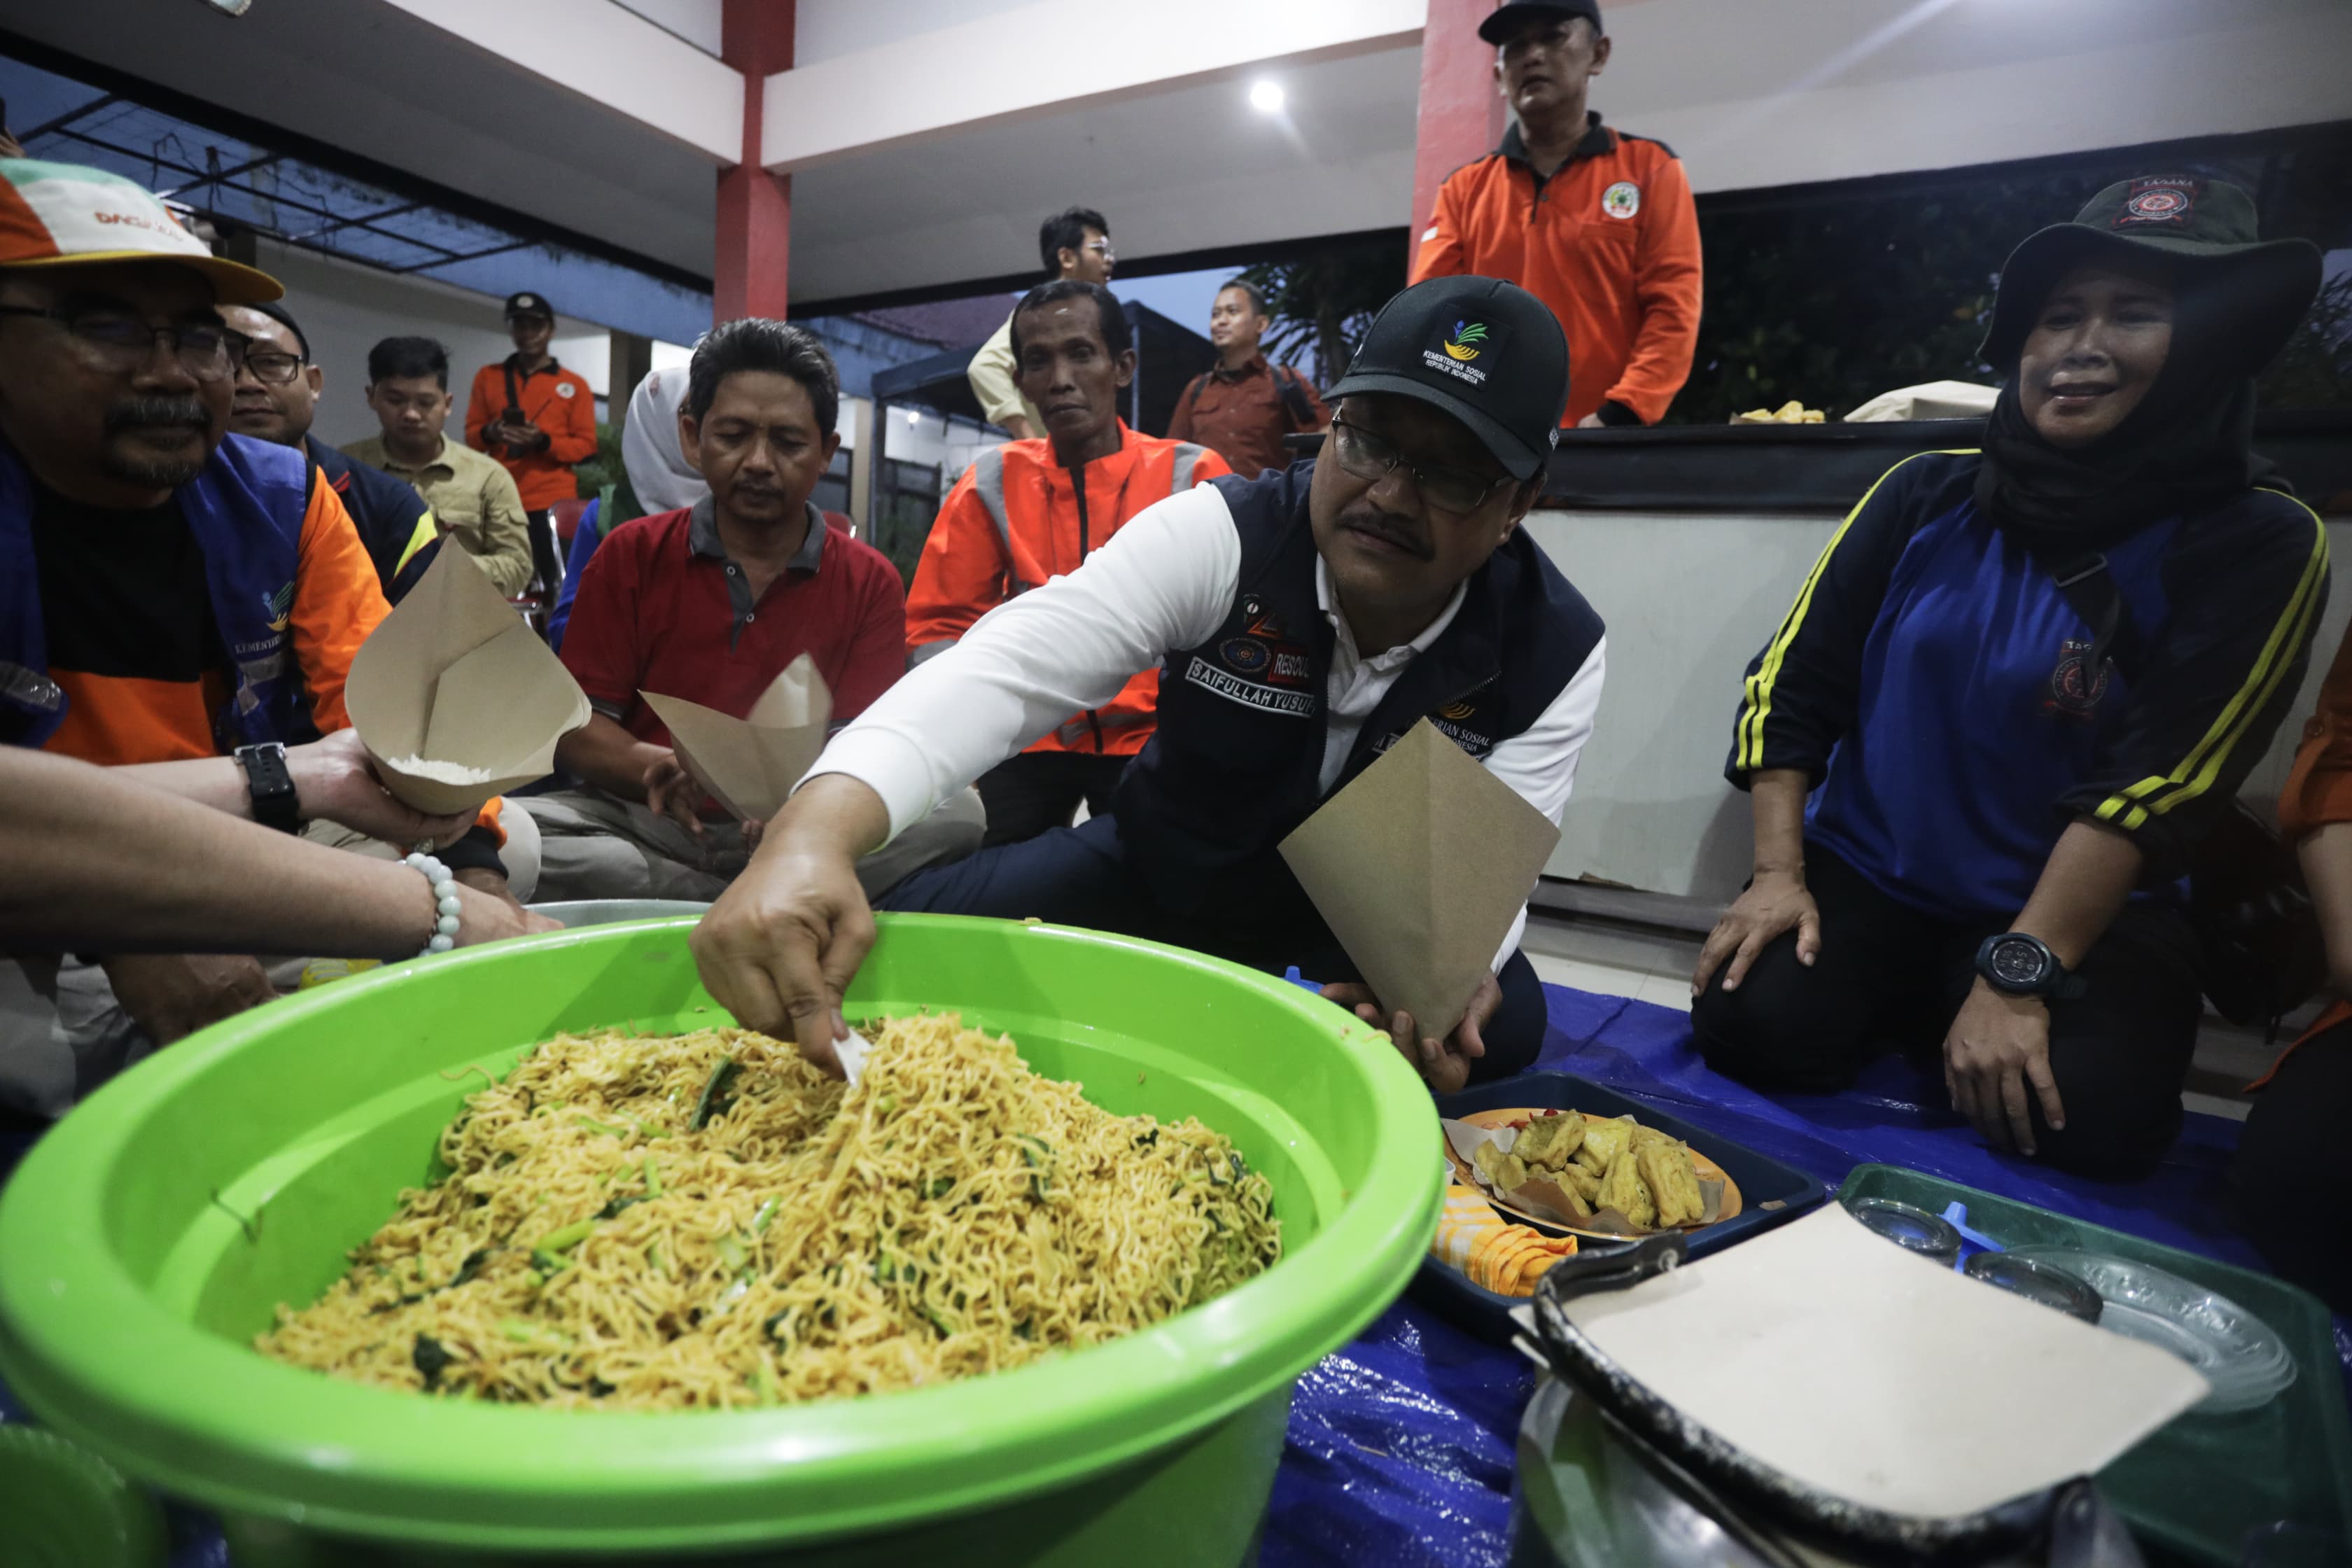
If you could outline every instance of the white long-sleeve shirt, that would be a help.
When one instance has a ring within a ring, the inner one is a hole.
[[[808,775],[843,773],[868,784],[887,805],[893,837],[1075,712],[1105,704],[1133,676],[1174,651],[1202,645],[1222,627],[1239,592],[1243,550],[1222,490],[1203,484],[1157,503],[1137,515],[1074,572],[1004,603],[980,619],[952,649],[915,668],[831,742]],[[1582,746],[1591,731],[1606,666],[1604,638],[1534,725],[1492,747],[1482,764],[1558,825],[1563,816]],[[1337,784],[1362,726],[1413,658],[1435,643],[1465,602],[1466,584],[1412,642],[1364,658],[1335,601],[1326,564],[1318,559],[1317,598],[1336,636],[1326,695],[1326,740],[1319,785],[1327,796]],[[1516,949],[1527,917],[1523,907],[1496,958],[1497,967]]]

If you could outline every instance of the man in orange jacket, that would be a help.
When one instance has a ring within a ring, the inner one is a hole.
[[[593,392],[583,377],[561,366],[549,351],[555,322],[551,306],[540,294],[525,291],[508,298],[505,317],[517,352],[503,361],[479,367],[472,381],[467,412],[467,444],[499,459],[514,478],[529,520],[536,574],[551,599],[562,574],[547,510],[578,494],[572,466],[593,458],[598,450]]]
[[[1129,325],[1117,300],[1101,285],[1066,278],[1032,290],[1013,312],[1012,339],[1019,390],[1040,409],[1047,434],[984,452],[951,490],[927,540],[907,604],[909,667],[950,647],[981,616],[1014,595],[1070,572],[1138,512],[1202,479],[1231,472],[1216,453],[1191,443],[1137,435],[1118,417],[1118,395],[1133,378],[1136,361]],[[1151,736],[1158,689],[1157,669],[1139,674],[1107,706],[1075,715],[1054,732],[982,776],[976,784],[987,810],[987,846],[1023,840],[1070,821],[1080,800],[1101,814],[1124,767]]]
[[[1590,84],[1611,57],[1597,0],[1508,0],[1481,24],[1480,37],[1497,47],[1497,85],[1517,118],[1494,153],[1450,174],[1421,237],[1411,281],[1465,273],[1508,279],[1544,300],[1569,337],[1571,387],[1563,422],[1579,426],[1655,424],[1687,379],[1695,353],[1702,291],[1700,240],[1693,200],[1683,165],[1664,143],[1612,131],[1587,106]]]

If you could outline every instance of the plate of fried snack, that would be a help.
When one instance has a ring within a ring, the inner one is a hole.
[[[1692,1230],[1734,1217],[1742,1211],[1739,1188],[1715,1162],[1662,1131],[1642,1125],[1633,1116],[1602,1117],[1570,1109],[1501,1108],[1444,1121],[1447,1156],[1458,1183],[1479,1191],[1502,1214],[1549,1228],[1598,1236],[1639,1236],[1674,1228]]]

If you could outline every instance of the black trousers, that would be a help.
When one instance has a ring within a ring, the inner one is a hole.
[[[1805,872],[1822,920],[1822,948],[1811,968],[1797,963],[1793,930],[1767,945],[1737,991],[1723,991],[1720,969],[1691,1010],[1698,1047],[1715,1069],[1758,1086],[1824,1092],[1843,1089],[1872,1057],[1897,1049],[1927,1064],[1939,1059],[1943,1038],[1975,980],[1974,954],[1985,936],[2009,928],[2009,919],[1937,920],[1886,896],[1838,856],[1809,843]],[[2056,1168],[2105,1179],[2131,1179],[2151,1170],[2180,1131],[2180,1098],[2202,1009],[2193,937],[2178,910],[2135,900],[2088,953],[2079,969],[2087,994],[2050,1008],[2050,1064],[2067,1118],[2063,1131],[2046,1128],[2035,1096],[2027,1096],[2039,1157]]]
[[[1106,813],[1074,827],[1056,827],[1027,841],[982,850],[961,860],[916,872],[875,901],[878,909],[1043,921],[1116,932],[1193,949],[1276,974],[1296,964],[1304,975],[1326,984],[1362,979],[1312,906],[1264,912],[1214,906],[1189,915],[1160,908],[1127,861],[1116,817]],[[1541,984],[1523,952],[1515,952],[1496,976],[1503,994],[1497,1012],[1481,1033],[1487,1054],[1472,1063],[1471,1081],[1484,1081],[1518,1072],[1534,1060],[1541,1047],[1548,1017]]]
[[[1022,752],[984,773],[975,784],[988,815],[983,848],[1029,840],[1055,827],[1068,827],[1081,800],[1094,817],[1109,814],[1112,794],[1130,758],[1068,752]]]
[[[2231,1177],[2231,1203],[2239,1225],[2282,1277],[2315,1292],[2337,1313],[2352,1313],[2352,1216],[2339,1196],[2342,1142],[2352,1128],[2352,1021],[2345,1022],[2296,1047],[2260,1093],[2242,1130],[2239,1157]]]
[[[562,579],[562,563],[550,510],[543,509],[525,512],[531,548],[536,583],[545,595],[547,604],[551,606]]]

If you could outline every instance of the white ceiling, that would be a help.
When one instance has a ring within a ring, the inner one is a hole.
[[[1264,116],[1246,106],[1244,80],[1223,80],[1003,124],[863,156],[854,155],[793,175],[794,238],[789,276],[794,299],[829,299],[1018,273],[1037,268],[1036,229],[1041,219],[1073,203],[1098,208],[1110,221],[1118,252],[1134,258],[1351,231],[1399,222],[1411,200],[1420,52],[1413,47],[1273,70],[1288,92],[1284,117]]]
[[[381,0],[257,0],[244,18],[229,19],[194,0],[0,0],[0,26],[71,54],[510,209],[709,277],[717,188],[711,162],[622,112],[516,67]]]

